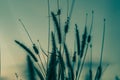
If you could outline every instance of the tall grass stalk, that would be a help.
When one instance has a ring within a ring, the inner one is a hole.
[[[33,45],[33,49],[34,51],[37,55],[39,59],[42,66],[41,65],[41,69],[43,70],[44,75],[46,75],[46,72],[43,62],[39,53],[39,51],[36,45],[34,43]],[[39,64],[38,65],[39,67]]]
[[[51,1],[47,0],[48,10],[48,51],[49,53],[50,45],[50,28],[51,30],[50,25],[50,2]],[[47,64],[48,67],[49,54],[48,52]]]
[[[43,70],[46,76],[46,72],[45,67],[40,56],[40,55],[37,56],[39,57]]]
[[[67,14],[69,14],[66,21],[64,31],[65,32],[64,37],[68,32],[69,26],[72,14],[74,8],[75,2],[77,0],[72,0],[72,4],[70,10],[71,11]]]
[[[74,71],[74,67],[76,62],[76,52],[74,52],[72,59],[72,67]]]
[[[69,14],[69,20],[71,20],[71,17],[74,9],[75,3],[76,0],[72,0],[72,2]]]
[[[55,25],[55,27],[57,31],[58,41],[60,45],[62,41],[61,35],[61,32],[59,23],[54,13],[52,11],[51,13],[52,17]]]
[[[87,43],[84,56],[83,55],[83,60],[81,64],[80,71],[78,73],[77,80],[79,80],[80,77],[82,72],[85,60],[87,53],[88,47],[88,43]]]
[[[96,75],[95,76],[95,80],[100,80],[102,73],[102,62],[103,52],[104,44],[105,32],[105,24],[106,20],[104,19],[103,34],[102,43],[101,51],[100,60],[100,61],[99,65],[97,69]]]
[[[39,40],[38,39],[39,46],[41,50],[47,58],[48,60],[48,58],[47,51],[46,53],[40,44]],[[49,53],[49,52],[48,51],[48,53]],[[47,63],[46,62],[46,64],[47,64]]]
[[[39,63],[37,63],[38,66],[41,72],[45,79],[46,75],[46,74],[42,67],[41,67]]]
[[[36,45],[34,43],[33,45],[33,49],[34,51],[37,55],[38,56],[42,66],[41,68],[42,68],[44,73],[46,74],[45,68],[43,64],[42,60],[40,56],[39,51]]]
[[[64,28],[63,41],[63,49],[62,53],[65,53],[64,52],[64,44],[66,41],[66,34],[68,33],[70,21],[74,7],[75,3],[75,0],[72,0],[72,4],[70,9],[70,13],[69,10],[69,0],[67,0],[67,17]],[[63,55],[64,54],[62,54],[62,55]]]
[[[102,63],[103,51],[104,45],[105,33],[105,25],[106,19],[104,19],[104,23],[103,32],[102,44],[101,51],[100,62],[100,66]]]
[[[57,76],[56,71],[56,44],[53,32],[51,33],[52,43],[52,54],[51,55],[49,64],[48,68],[47,72],[48,71],[47,73],[46,80],[56,80],[57,79],[56,74]],[[52,74],[51,75],[51,73],[52,73]]]
[[[90,45],[90,50],[91,48],[90,53],[90,69],[92,69],[92,42]]]
[[[58,52],[58,57],[60,65],[58,66],[60,67],[59,70],[60,72],[58,74],[58,79],[62,78],[60,79],[64,80],[65,74],[66,76],[65,71],[65,64],[62,56],[59,50]]]
[[[92,48],[91,35],[93,27],[94,17],[94,11],[92,11],[92,17],[89,34],[87,30],[88,29],[87,26],[88,14],[86,14],[85,21],[85,27],[81,38],[80,37],[79,29],[77,24],[75,24],[75,32],[74,47],[74,51],[72,55],[74,56],[70,57],[70,54],[68,49],[66,40],[68,32],[69,32],[70,22],[73,11],[74,6],[75,4],[75,0],[72,0],[72,2],[70,10],[69,9],[69,0],[67,0],[67,20],[64,27],[64,32],[62,35],[61,27],[60,18],[61,20],[60,14],[61,16],[60,1],[61,0],[57,0],[57,6],[58,10],[56,15],[54,12],[51,12],[52,19],[54,24],[54,30],[55,28],[56,32],[51,32],[50,34],[50,1],[48,0],[48,38],[48,49],[46,53],[43,48],[41,46],[39,40],[37,40],[37,41],[39,45],[39,49],[38,48],[33,42],[25,26],[21,20],[20,18],[19,20],[28,36],[32,44],[33,52],[25,45],[22,43],[16,40],[15,39],[15,43],[16,43],[21,47],[28,53],[29,57],[27,57],[28,64],[29,66],[30,80],[35,80],[35,76],[34,70],[39,78],[41,79],[39,80],[77,80],[81,79],[81,75],[83,70],[89,46],[90,46],[91,51],[90,55],[89,72],[88,71],[89,77],[86,77],[86,79],[92,80],[93,78],[93,74],[92,67],[93,69],[92,62]],[[101,77],[103,73],[102,68],[102,60],[104,43],[105,31],[105,18],[104,20],[104,25],[103,32],[102,45],[100,57],[100,62],[94,79],[96,80],[100,80]],[[52,48],[50,52],[50,39],[51,41],[51,46]],[[34,62],[36,62],[36,65],[33,65]],[[41,61],[39,62],[38,63],[38,58]],[[40,51],[38,51],[41,50],[42,52],[40,55]],[[45,58],[47,58],[47,62],[45,59]],[[41,58],[43,56],[44,59]],[[30,59],[33,58],[33,60]],[[57,35],[57,40],[56,38]],[[83,39],[81,40],[79,39]]]
[[[92,17],[90,30],[88,37],[88,38],[87,42],[90,43],[90,50],[91,48],[90,55],[90,61],[89,74],[89,79],[92,80],[93,76],[92,78],[93,74],[92,69],[92,47],[91,34],[93,28],[94,16],[94,11],[92,11]]]
[[[47,67],[46,57],[48,56],[45,57],[46,54],[42,48],[40,44],[39,40],[36,41],[38,42],[40,49],[41,49],[43,53],[41,53],[44,59],[45,64]]]
[[[82,40],[81,49],[80,58],[84,57],[83,56],[84,51],[87,39],[87,26],[85,24],[84,34],[82,36]]]
[[[85,30],[83,36],[82,47],[81,56],[80,57],[82,58],[84,52],[85,44],[86,44],[86,49],[85,54],[83,58],[83,59],[80,70],[78,78],[78,80],[80,76],[82,71],[85,60],[86,57],[89,44],[91,41],[91,33],[93,26],[94,12],[93,10],[92,12],[92,16],[91,25],[90,32],[87,38],[87,30]],[[86,21],[85,28],[88,29],[86,28],[87,24],[86,26],[87,22],[87,15],[89,14],[86,14]],[[87,44],[85,43],[87,42]],[[91,70],[90,71],[91,73]]]
[[[68,50],[66,44],[64,44],[65,52],[66,58],[66,62],[68,63],[66,63],[68,67],[69,70],[68,71],[69,77],[68,77],[70,80],[74,80],[74,73],[71,63]]]
[[[74,46],[74,50],[72,60],[72,64],[73,70],[76,62],[76,52],[77,54],[76,49],[76,43],[77,45],[76,40],[76,30],[75,28],[75,33]]]
[[[69,0],[67,0],[67,16],[68,18],[69,10]]]
[[[58,10],[57,13],[58,17],[58,21],[59,27],[61,26],[60,21],[61,23],[60,18],[61,13],[60,4],[60,0],[57,0],[57,6]]]
[[[93,76],[92,78],[93,74],[92,69],[92,42],[90,45],[90,60],[89,69],[89,73],[88,71],[89,75],[88,78],[90,79],[88,80],[92,80]]]
[[[32,44],[34,44],[31,37],[30,36],[29,32],[27,30],[21,19],[18,19],[21,24],[23,27],[29,38]]]
[[[79,48],[80,50],[79,54],[80,53],[79,55],[77,68],[76,73],[76,79],[74,80],[77,80],[77,78],[80,79],[78,78],[81,65],[81,62],[83,55],[86,43],[87,37],[87,20],[88,14],[86,14],[85,25],[84,34],[83,32],[82,39],[81,48]],[[77,44],[78,44],[78,43],[77,42]],[[80,43],[79,44],[80,46]]]

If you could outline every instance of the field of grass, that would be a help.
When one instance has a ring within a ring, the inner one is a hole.
[[[59,0],[57,0],[57,12],[53,11],[50,10],[50,4],[49,0],[48,1],[48,23],[45,24],[48,24],[48,45],[44,44],[45,45],[49,48],[45,49],[43,49],[40,40],[36,40],[37,43],[34,42],[33,39],[29,33],[29,32],[23,22],[22,19],[18,19],[18,20],[26,33],[32,45],[30,47],[22,41],[18,40],[14,40],[14,42],[16,45],[16,47],[22,48],[26,53],[27,57],[26,55],[27,66],[26,70],[28,74],[28,76],[26,76],[26,79],[20,77],[18,73],[15,73],[15,76],[16,80],[27,80],[25,79],[32,80],[103,80],[101,79],[104,74],[104,73],[109,65],[110,64],[104,64],[107,66],[103,67],[104,63],[103,58],[104,52],[103,54],[104,48],[104,44],[106,29],[106,20],[104,17],[101,21],[103,24],[103,26],[101,26],[103,29],[102,33],[101,31],[102,37],[100,52],[101,51],[100,53],[96,53],[98,54],[100,59],[99,62],[95,63],[98,66],[94,66],[94,63],[93,58],[95,57],[92,52],[93,46],[92,46],[94,42],[93,40],[94,36],[92,34],[94,27],[94,18],[95,14],[94,10],[92,11],[91,12],[91,24],[89,28],[88,25],[88,13],[85,14],[85,19],[84,29],[81,33],[80,30],[80,25],[74,23],[74,29],[72,33],[74,36],[75,37],[69,35],[69,32],[71,25],[72,14],[74,10],[75,0],[72,0],[72,5],[71,3],[70,7],[67,7],[67,14],[65,18],[64,25],[63,27],[63,24],[61,20],[63,20],[61,16],[62,12],[60,7],[59,4]],[[74,43],[72,43],[68,42],[68,37],[70,37],[71,41],[72,39]],[[72,49],[67,45],[72,44]],[[116,75],[115,80],[120,80]],[[52,26],[50,26],[51,21],[54,25]],[[6,80],[4,79],[0,79],[1,80]],[[45,35],[44,35],[45,37],[47,36]],[[52,28],[53,30],[50,29]],[[85,61],[87,60],[88,62]],[[66,0],[68,1],[70,0]]]

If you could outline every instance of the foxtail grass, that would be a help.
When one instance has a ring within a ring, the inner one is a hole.
[[[21,47],[33,58],[35,62],[38,62],[38,60],[31,50],[23,44],[16,40],[15,39],[15,43],[16,43]]]
[[[90,46],[91,50],[92,48],[91,35],[93,27],[94,15],[94,11],[92,11],[92,17],[90,29],[89,33],[88,34],[87,19],[88,14],[86,14],[85,25],[84,29],[83,34],[84,35],[80,36],[79,29],[77,24],[75,24],[75,32],[74,49],[72,56],[73,55],[71,58],[71,53],[69,53],[69,48],[67,47],[66,36],[67,38],[66,34],[68,34],[69,30],[71,16],[72,14],[75,1],[76,0],[73,0],[72,6],[71,7],[69,15],[67,10],[67,20],[64,27],[64,32],[62,36],[61,30],[60,19],[61,11],[58,5],[58,10],[57,15],[53,12],[51,12],[52,19],[54,24],[54,29],[56,29],[56,32],[49,32],[50,30],[50,23],[49,21],[48,42],[48,50],[46,53],[45,51],[41,46],[39,40],[37,40],[39,44],[39,50],[36,44],[34,44],[29,34],[21,20],[19,20],[23,26],[27,33],[32,43],[32,49],[34,50],[33,52],[26,46],[22,43],[16,40],[15,39],[15,43],[16,43],[26,51],[31,58],[28,58],[27,60],[29,64],[30,68],[35,68],[30,70],[29,70],[31,74],[30,75],[32,80],[35,80],[35,76],[34,72],[36,72],[36,73],[40,79],[41,80],[77,80],[81,79],[81,75],[83,70],[85,61],[89,46]],[[103,35],[102,46],[101,50],[100,63],[97,69],[97,71],[94,79],[97,80],[101,80],[100,79],[103,73],[102,68],[102,59],[103,49],[105,30],[105,19],[104,21],[104,26]],[[90,58],[90,64],[88,73],[89,75],[87,78],[90,80],[92,80],[93,79],[92,62],[92,53],[91,51]],[[49,51],[50,43],[50,39],[51,41],[51,51]],[[40,55],[42,54],[43,55],[44,61],[42,59]],[[34,65],[33,64],[35,61],[37,64],[38,65]],[[48,1],[48,8],[50,8],[49,5],[49,0]],[[43,52],[41,53],[40,54],[40,49]],[[45,58],[47,58],[47,63],[45,59]],[[39,64],[38,60],[39,58],[40,62]],[[47,13],[50,13],[50,10],[48,10],[49,12]],[[57,40],[56,38],[55,34],[56,36],[57,34]],[[45,61],[46,67],[44,64]],[[33,60],[30,59],[33,58]],[[37,66],[39,67],[37,68],[36,66]],[[51,34],[51,38],[50,36]],[[63,53],[62,51],[63,49]],[[63,55],[64,53],[64,57]],[[49,16],[50,18],[50,15]]]
[[[76,28],[76,38],[77,48],[77,52],[79,56],[80,54],[80,38],[78,28],[77,24],[75,24]]]
[[[52,11],[51,14],[55,25],[55,29],[57,30],[58,41],[60,45],[62,41],[60,26],[59,23],[54,13]]]
[[[51,55],[49,64],[48,68],[47,72],[48,71],[47,73],[46,80],[56,80],[57,79],[56,74],[57,76],[56,69],[56,44],[53,32],[51,33],[52,43],[52,54]],[[52,74],[51,75],[51,73],[52,73]]]
[[[71,63],[68,50],[66,44],[64,44],[65,51],[66,61],[68,63],[66,63],[68,67],[69,71],[68,70],[69,77],[68,77],[70,80],[74,80],[74,73]]]
[[[102,41],[101,53],[100,58],[100,62],[98,67],[97,70],[95,77],[95,80],[100,80],[102,73],[102,62],[103,52],[104,44],[105,32],[105,23],[106,19],[104,19],[103,34],[102,38],[103,36]]]

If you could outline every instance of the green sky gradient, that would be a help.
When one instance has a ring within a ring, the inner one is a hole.
[[[37,43],[36,39],[37,40],[39,39],[43,48],[47,50],[48,23],[47,2],[47,0],[0,0],[0,43],[2,55],[2,75],[5,76],[9,77],[10,79],[14,79],[14,74],[15,72],[22,73],[23,70],[24,72],[24,68],[21,68],[21,66],[25,66],[25,52],[17,46],[14,42],[14,40],[18,40],[26,44],[30,47],[31,43],[28,37],[23,28],[18,20],[19,19],[21,19],[25,25],[29,32],[34,42]],[[85,14],[88,13],[88,29],[90,28],[91,22],[91,11],[93,10],[95,11],[94,22],[94,26],[92,34],[93,36],[93,58],[94,62],[98,62],[100,53],[102,39],[103,23],[103,19],[106,18],[106,29],[105,42],[103,60],[105,63],[109,63],[109,67],[108,68],[105,72],[103,76],[103,80],[113,80],[116,75],[120,76],[120,71],[119,73],[120,67],[119,59],[120,57],[120,36],[119,38],[120,32],[120,1],[118,0],[99,0],[101,1],[95,0],[76,0],[76,1],[73,12],[71,22],[69,33],[67,38],[67,42],[69,47],[69,49],[73,50],[74,29],[74,23],[78,24],[80,32],[80,35],[82,35],[85,23]],[[61,18],[61,26],[63,29],[66,18],[66,0],[60,0],[60,7],[62,11]],[[56,0],[51,0],[50,4],[51,6],[51,11],[57,12],[57,9]],[[51,19],[51,27],[53,27],[52,21]],[[70,0],[70,5],[72,1],[73,0]],[[53,28],[50,29],[53,30]],[[7,72],[10,71],[12,72]]]

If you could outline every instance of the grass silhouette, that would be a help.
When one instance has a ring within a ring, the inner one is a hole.
[[[43,52],[41,53],[44,57],[44,62],[41,58],[40,52],[38,48],[38,46],[36,46],[32,40],[32,39],[28,32],[23,23],[19,18],[19,20],[24,28],[32,44],[33,52],[24,44],[17,40],[15,40],[15,44],[16,43],[28,53],[27,59],[29,72],[27,73],[30,73],[29,78],[30,76],[29,80],[36,80],[35,76],[38,76],[40,80],[80,80],[81,78],[82,70],[83,70],[86,57],[88,51],[88,47],[92,49],[91,34],[93,28],[94,16],[94,11],[92,11],[92,17],[90,30],[88,33],[87,22],[87,18],[88,14],[86,14],[86,20],[84,29],[83,34],[81,39],[80,36],[81,38],[79,31],[78,26],[79,25],[75,24],[75,38],[74,47],[78,48],[77,49],[77,51],[74,49],[73,57],[70,56],[72,53],[69,52],[69,48],[67,46],[66,38],[69,33],[70,22],[73,10],[74,4],[75,4],[75,0],[73,0],[70,10],[70,11],[68,14],[69,9],[67,12],[66,22],[64,26],[64,31],[62,34],[60,20],[61,11],[59,7],[59,0],[58,3],[58,10],[57,15],[53,12],[51,12],[51,16],[50,13],[50,7],[49,0],[48,1],[48,17],[49,15],[48,24],[49,24],[48,31],[48,50],[46,53],[42,48],[40,44],[39,39],[38,41],[40,49]],[[104,20],[103,36],[102,45],[100,59],[100,63],[98,63],[99,65],[97,69],[95,77],[93,76],[92,65],[92,51],[91,53],[91,57],[89,71],[88,70],[89,77],[86,77],[86,79],[91,80],[100,80],[102,76],[102,58],[104,42],[105,30],[105,18]],[[54,28],[55,30],[50,33],[50,15],[54,24]],[[51,52],[49,48],[49,47],[51,46],[52,47]],[[45,57],[47,58],[47,62],[46,63]],[[50,46],[50,40],[52,44]],[[34,64],[37,63],[37,65]],[[67,5],[69,5],[68,3]],[[40,60],[40,64],[39,62]],[[75,45],[76,44],[78,45]],[[44,65],[45,64],[47,65]]]

